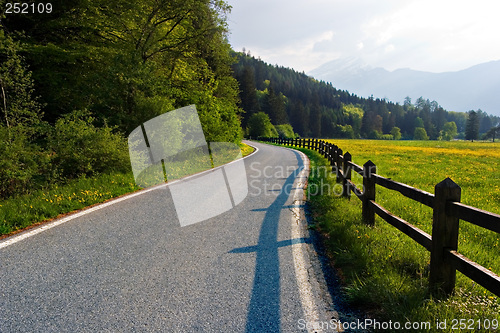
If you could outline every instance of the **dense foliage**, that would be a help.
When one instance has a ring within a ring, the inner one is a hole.
[[[85,175],[128,169],[126,137],[131,131],[145,121],[165,112],[192,104],[196,105],[207,141],[238,141],[241,136],[238,101],[238,85],[232,74],[231,65],[234,61],[227,39],[226,15],[230,8],[223,0],[78,0],[72,1],[54,0],[51,14],[1,14],[0,21],[0,134],[0,178],[1,182],[0,197],[32,190],[49,183]],[[0,1],[3,9],[6,1]]]
[[[376,139],[389,138],[398,138],[413,139],[416,132],[418,139],[450,140],[456,137],[464,138],[468,119],[468,113],[447,111],[436,102],[421,97],[413,103],[408,97],[402,105],[384,99],[364,98],[351,94],[347,91],[337,89],[330,83],[316,80],[306,75],[284,67],[270,65],[243,52],[237,54],[239,60],[233,67],[240,86],[241,107],[245,111],[242,122],[244,126],[252,115],[260,111],[267,113],[274,125],[290,124],[299,135],[306,137],[345,138],[356,138],[360,137]],[[491,116],[479,110],[474,112],[478,133],[485,133],[500,123],[500,117]]]

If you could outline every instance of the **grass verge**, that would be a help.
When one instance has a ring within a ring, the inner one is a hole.
[[[133,175],[130,171],[130,173],[119,173],[103,174],[90,178],[84,177],[68,181],[64,184],[55,185],[27,194],[5,199],[0,201],[0,238],[4,238],[12,234],[65,214],[107,201],[125,194],[134,192],[140,189],[135,183]],[[241,142],[240,146],[243,156],[249,155],[255,149]]]
[[[425,249],[384,221],[378,218],[374,227],[368,227],[361,220],[361,202],[353,196],[350,200],[334,195],[337,180],[331,174],[317,171],[328,167],[328,161],[316,152],[301,149],[311,160],[311,171],[307,195],[310,203],[312,216],[318,229],[324,236],[324,242],[343,284],[343,290],[348,303],[363,310],[368,316],[380,321],[400,322],[403,327],[407,323],[414,324],[419,327],[415,329],[410,328],[406,331],[447,332],[468,332],[481,331],[488,323],[491,332],[498,332],[500,324],[500,304],[499,299],[465,277],[459,275],[455,294],[446,299],[436,299],[430,296],[428,289],[428,274],[429,254]],[[489,256],[498,257],[498,249],[490,249]],[[438,328],[436,324],[446,322],[446,327]]]

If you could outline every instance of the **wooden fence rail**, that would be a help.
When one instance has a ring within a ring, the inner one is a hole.
[[[364,222],[373,226],[375,222],[375,214],[407,235],[430,252],[430,271],[429,282],[432,293],[450,295],[454,291],[457,270],[496,295],[500,297],[500,276],[478,264],[457,252],[458,246],[459,220],[463,220],[500,234],[500,215],[489,212],[460,203],[461,188],[448,177],[435,186],[435,195],[378,175],[376,165],[369,160],[362,166],[353,163],[351,153],[342,151],[338,146],[323,140],[311,139],[258,138],[262,141],[300,147],[315,150],[328,159],[332,172],[336,174],[337,180],[343,187],[343,196],[350,198],[352,191],[362,202],[362,215]],[[432,236],[390,212],[376,202],[376,185],[396,191],[409,198],[433,209]],[[356,172],[363,177],[363,190],[359,189],[351,180],[352,171]]]

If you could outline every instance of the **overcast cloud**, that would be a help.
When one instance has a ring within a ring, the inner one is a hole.
[[[500,1],[492,0],[459,1],[455,0],[251,0],[227,0],[234,7],[229,17],[230,41],[235,50],[240,51],[244,48],[268,63],[277,64],[307,72],[329,61],[341,58],[354,57],[359,58],[369,65],[389,69],[406,68],[436,72],[460,70],[484,62],[500,59]]]

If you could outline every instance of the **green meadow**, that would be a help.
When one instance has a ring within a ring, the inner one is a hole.
[[[372,318],[406,322],[432,322],[432,332],[465,332],[480,331],[479,326],[485,321],[496,321],[498,328],[490,331],[500,331],[500,302],[498,298],[457,271],[456,291],[451,297],[443,299],[432,298],[428,289],[428,283],[430,255],[428,251],[395,228],[377,216],[375,227],[368,227],[361,220],[361,203],[353,193],[351,200],[321,192],[317,195],[310,193],[310,201],[316,228],[326,235],[325,240],[333,262],[340,276],[348,302],[360,308]],[[500,143],[474,142],[347,140],[329,140],[353,156],[353,162],[362,166],[368,159],[376,164],[378,174],[432,193],[436,184],[448,177],[457,183],[462,191],[461,202],[481,209],[500,214]],[[460,220],[459,252],[496,273],[500,275],[500,235]],[[394,214],[431,234],[432,224],[432,209],[405,197],[396,192],[377,186],[376,201]],[[309,151],[311,166],[310,186],[316,185],[325,187],[325,182],[334,187],[335,178],[313,170],[328,163],[321,155]],[[451,325],[452,319],[465,320],[474,324],[461,329]],[[448,320],[447,330],[436,329],[436,321]],[[353,171],[353,181],[362,188],[362,178]]]

